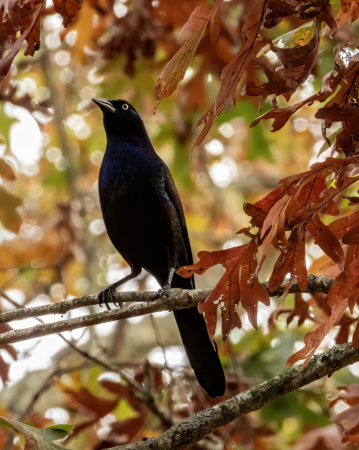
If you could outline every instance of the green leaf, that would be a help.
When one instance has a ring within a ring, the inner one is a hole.
[[[43,429],[36,428],[31,425],[6,418],[0,416],[0,427],[4,427],[14,431],[23,435],[25,440],[25,445],[24,450],[61,450],[65,449],[52,442],[65,438],[74,427],[71,425],[63,424],[59,424]]]
[[[298,28],[290,31],[279,37],[273,40],[274,45],[279,46],[282,48],[292,48],[297,45],[301,40],[300,45],[302,46],[306,45],[312,39],[314,35],[315,25],[315,21],[310,21]],[[259,57],[265,54],[270,50],[270,46],[266,44],[255,57]]]
[[[278,430],[282,427],[284,420],[290,417],[294,418],[298,424],[298,427],[303,428],[304,425],[309,424],[315,426],[325,426],[329,424],[329,417],[325,414],[326,404],[324,394],[317,394],[314,392],[307,391],[307,392],[299,390],[288,394],[286,395],[288,396],[277,399],[263,407],[260,412],[261,418],[267,423],[275,423]],[[312,406],[315,405],[318,411],[313,411]]]
[[[341,8],[341,0],[330,0],[329,4],[333,7],[335,14],[336,17],[339,12]]]
[[[65,431],[67,434],[71,432],[74,428],[74,426],[69,424],[58,424],[54,425],[47,428],[56,429],[57,429]]]

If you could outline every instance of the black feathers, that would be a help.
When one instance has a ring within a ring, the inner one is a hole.
[[[92,99],[103,111],[105,128],[107,137],[107,146],[99,177],[99,190],[102,213],[109,237],[115,247],[131,268],[131,274],[103,291],[101,297],[104,302],[118,286],[138,275],[143,267],[155,277],[162,288],[159,292],[159,296],[167,289],[171,287],[190,289],[194,287],[194,280],[182,278],[173,272],[182,266],[192,264],[192,254],[183,210],[180,198],[169,170],[154,150],[141,119],[136,110],[125,100]],[[188,358],[200,384],[212,398],[223,395],[225,390],[225,379],[218,355],[211,344],[203,317],[198,313],[197,307],[174,312]]]

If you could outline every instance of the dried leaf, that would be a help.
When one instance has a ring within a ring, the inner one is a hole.
[[[339,12],[337,16],[337,22],[339,27],[341,27],[344,23],[348,22],[349,23],[354,22],[359,16],[359,5],[357,0],[348,1],[342,0],[341,3],[341,7]]]
[[[181,31],[180,38],[186,39],[183,45],[171,60],[167,64],[161,72],[155,86],[154,93],[156,101],[155,112],[161,102],[175,91],[179,82],[183,79],[188,68],[205,31],[208,22],[211,21],[211,38],[215,39],[218,35],[220,29],[218,16],[223,0],[217,0],[213,9],[211,10],[201,6],[195,9]]]
[[[347,404],[351,406],[358,404],[359,404],[359,384],[357,383],[352,383],[351,385],[338,387],[338,389],[343,391],[338,397],[338,398],[331,402],[330,407],[332,407],[340,400],[344,401]]]
[[[345,299],[359,290],[359,257],[355,258],[336,279],[334,283],[329,290],[327,298],[327,304],[331,306],[341,302]]]
[[[338,240],[330,229],[320,221],[318,215],[315,215],[312,220],[308,227],[309,232],[311,233],[313,237],[315,242],[323,251],[326,254],[337,264],[340,270],[344,270],[344,263],[345,261],[343,249]]]
[[[349,339],[349,334],[351,325],[358,320],[355,318],[350,317],[345,314],[344,314],[338,323],[339,329],[339,331],[335,338],[335,340],[336,344],[340,344],[347,343]]]
[[[56,12],[62,16],[63,20],[63,25],[66,29],[71,23],[76,14],[81,8],[81,7],[77,0],[53,0],[54,8]]]
[[[209,296],[205,301],[198,304],[198,308],[199,312],[204,314],[207,324],[207,328],[209,336],[212,341],[216,330],[217,322],[217,310],[220,302],[222,312],[224,311],[226,315],[222,316],[222,329],[223,339],[226,340],[228,332],[236,326],[241,328],[241,321],[235,309],[240,297],[239,274],[241,260],[248,248],[248,243],[242,247],[237,258],[224,261],[222,265],[226,268],[226,271]],[[235,303],[231,307],[231,301]],[[225,318],[224,324],[223,322],[223,318]]]
[[[8,380],[8,375],[10,367],[10,364],[4,361],[0,353],[0,377],[5,384]],[[2,347],[0,348],[4,350],[12,357],[13,360],[17,360],[17,351],[13,345],[8,344],[0,346]],[[0,324],[0,334],[9,331],[13,330],[13,328],[7,323],[2,323],[4,324]]]
[[[298,88],[309,76],[317,60],[320,37],[320,20],[316,19],[315,31],[312,39],[305,45],[298,45],[294,48],[284,48],[276,47],[270,39],[264,37],[263,41],[268,43],[271,49],[277,56],[283,65],[273,70],[266,66],[264,70],[269,82],[258,86],[249,80],[241,93],[253,96],[261,96],[260,107],[269,94],[272,96],[272,106],[276,107],[275,97],[282,94],[289,100],[291,96]]]
[[[12,166],[6,159],[2,158],[0,158],[0,177],[10,181],[14,181],[16,179],[16,175],[14,170]]]
[[[302,294],[296,292],[295,297],[295,306],[293,310],[289,316],[287,318],[287,324],[288,326],[297,315],[298,317],[298,326],[302,325],[306,319],[310,319],[309,308],[309,306],[307,302],[303,299]]]
[[[326,100],[335,92],[334,96],[325,106],[329,107],[336,103],[340,106],[346,106],[348,101],[352,98],[357,98],[356,94],[358,87],[357,74],[359,70],[359,56],[355,55],[345,60],[344,56],[346,47],[355,48],[359,48],[359,40],[353,38],[351,41],[340,44],[334,48],[335,69],[339,72],[334,76],[331,72],[324,76],[322,89],[317,93],[309,97],[301,102],[286,108],[278,109],[273,109],[265,113],[252,122],[251,127],[256,126],[262,119],[275,119],[273,123],[273,131],[277,131],[282,128],[293,114],[306,104],[311,105],[316,101],[322,102]]]
[[[304,337],[305,346],[300,350],[291,356],[287,361],[286,366],[293,366],[297,362],[303,359],[305,359],[302,365],[302,370],[306,367],[312,357],[324,338],[328,333],[339,321],[343,315],[348,305],[347,299],[343,301],[335,304],[332,308],[330,317],[321,325],[316,329],[307,333]]]
[[[224,265],[225,261],[232,259],[237,259],[238,257],[242,257],[246,250],[246,246],[238,246],[224,250],[209,252],[205,251],[199,252],[197,256],[200,258],[200,261],[193,265],[189,266],[183,266],[175,272],[183,278],[188,278],[195,274],[201,275],[202,274],[211,267],[218,264]]]
[[[333,416],[332,416],[330,420],[338,425],[345,437],[347,434],[356,435],[359,431],[359,405],[357,404]]]
[[[30,54],[33,47],[33,39],[31,35],[34,30],[37,36],[39,25],[38,20],[40,17],[40,13],[43,5],[42,3],[36,5],[31,13],[23,21],[22,33],[6,56],[0,60],[0,81],[2,81],[10,69],[13,60],[19,51],[24,40],[27,39],[31,45],[30,50],[28,50],[28,54]]]
[[[195,127],[204,126],[201,132],[195,141],[194,146],[199,145],[207,135],[214,122],[215,117],[219,116],[223,110],[226,102],[231,97],[234,105],[236,102],[236,89],[243,76],[246,67],[249,61],[253,46],[258,36],[259,31],[263,23],[265,7],[268,0],[258,0],[246,21],[242,29],[243,39],[243,43],[240,50],[230,62],[223,69],[221,77],[221,86],[214,105],[204,114],[196,124]]]
[[[261,231],[261,238],[264,238],[263,243],[263,247],[259,265],[258,264],[257,272],[260,269],[265,259],[270,245],[275,237],[278,237],[285,246],[287,243],[285,236],[284,229],[285,213],[291,199],[290,192],[285,192],[285,194],[274,204],[272,208],[269,212],[263,224],[263,227]],[[265,236],[266,231],[269,230],[268,234]]]
[[[342,237],[342,240],[343,244],[351,245],[352,244],[359,244],[359,227],[354,227],[350,229],[349,229],[346,234]]]
[[[18,233],[22,224],[22,219],[17,210],[18,207],[22,205],[22,200],[14,195],[7,191],[4,187],[0,186],[0,220],[3,226],[13,232]]]
[[[258,266],[256,257],[257,249],[255,241],[252,241],[248,249],[241,262],[240,291],[240,300],[243,307],[247,312],[249,321],[254,328],[258,330],[257,320],[258,301],[262,302],[267,306],[271,305],[269,295],[265,288],[260,284],[256,275]]]
[[[344,217],[330,223],[328,227],[338,239],[342,239],[345,234],[352,228],[359,226],[359,211],[356,211],[356,212],[349,216]]]
[[[341,436],[339,431],[336,426],[327,426],[313,429],[303,434],[296,442],[294,446],[294,450],[341,450],[343,447],[341,441]]]

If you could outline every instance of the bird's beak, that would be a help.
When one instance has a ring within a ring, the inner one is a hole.
[[[98,97],[94,98],[92,98],[92,101],[98,105],[100,109],[104,112],[108,112],[115,113],[116,111],[116,110],[112,104],[106,99]]]

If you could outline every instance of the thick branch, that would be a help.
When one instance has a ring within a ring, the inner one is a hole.
[[[154,297],[154,292],[142,291],[144,292],[134,292],[116,293],[115,297],[115,301],[123,301],[131,302],[135,301],[146,302],[117,309],[60,321],[53,323],[35,326],[29,328],[9,331],[0,335],[0,345],[15,343],[21,341],[85,327],[148,314],[161,311],[171,311],[179,309],[183,309],[195,306],[201,301],[205,300],[211,291],[171,289],[167,295],[155,301],[149,301]],[[42,312],[42,315],[56,312],[63,314],[71,309],[98,303],[98,295],[93,296],[86,296],[45,306],[11,311],[6,313],[0,314],[0,323],[3,322],[33,316],[35,312]],[[322,276],[309,275],[307,292],[311,293],[318,292],[327,292],[335,280]],[[279,290],[271,294],[273,296],[282,295],[284,288],[289,283],[287,279],[282,285]],[[298,284],[295,282],[289,292],[300,292]],[[263,283],[264,287],[268,290],[268,283]]]
[[[151,438],[141,442],[111,448],[111,450],[161,450],[165,449],[180,450],[190,447],[217,429],[250,412],[258,410],[267,403],[285,395],[337,371],[346,366],[359,361],[359,350],[355,350],[350,343],[335,346],[329,350],[313,357],[306,368],[302,372],[300,366],[293,367],[276,377],[239,394],[211,408],[199,412],[192,416],[181,421],[156,438]]]

